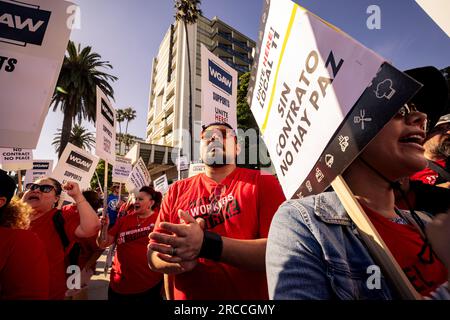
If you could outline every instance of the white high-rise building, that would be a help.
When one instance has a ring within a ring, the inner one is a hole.
[[[189,132],[189,82],[187,54],[187,50],[184,27],[182,23],[174,22],[166,33],[160,45],[158,54],[153,60],[152,72],[150,89],[146,139],[148,143],[173,147],[179,147],[178,142],[182,140],[183,154],[187,155],[190,149],[189,144],[189,138],[181,139],[182,131]],[[201,97],[201,67],[200,44],[204,44],[207,48],[239,72],[239,75],[251,70],[253,51],[255,47],[255,42],[216,17],[211,20],[201,16],[195,25],[188,25],[188,34],[192,76],[193,120],[194,154],[191,160],[197,160],[199,156],[198,146],[200,141]]]

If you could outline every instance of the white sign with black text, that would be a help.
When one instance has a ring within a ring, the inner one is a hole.
[[[51,175],[52,174],[53,166],[53,160],[34,160],[32,164],[32,169],[26,171],[25,181],[24,184],[26,185],[29,183],[33,183],[37,180],[43,177],[47,177]]]
[[[238,72],[231,67],[211,52],[202,44],[201,46],[202,82],[202,88],[201,101],[202,105],[201,112],[201,118],[202,124],[206,125],[217,122],[227,123],[237,130],[237,117],[236,108],[237,92]]]
[[[9,171],[13,171],[31,169],[33,165],[33,155],[32,150],[19,148],[0,148],[0,166],[2,170]]]
[[[93,176],[99,160],[99,158],[69,143],[66,147],[62,155],[57,164],[57,166],[51,176],[63,184],[69,181],[78,183],[81,190],[89,189],[91,179]]]
[[[55,88],[71,31],[67,24],[70,19],[70,12],[69,8],[74,6],[71,2],[65,1],[43,0],[26,0],[22,1],[2,0],[0,4],[0,107],[0,147],[17,147],[29,149],[36,148]]]
[[[130,174],[132,170],[132,161],[131,159],[120,156],[116,156],[115,163],[113,167],[112,177],[112,181],[115,182],[122,183],[126,183]]]
[[[149,186],[151,182],[151,178],[150,175],[142,158],[139,158],[125,184],[128,191],[137,194],[139,191],[143,186]]]
[[[191,163],[189,169],[189,178],[205,172],[205,164],[203,163]]]
[[[178,158],[177,157],[176,163],[177,165],[177,169],[180,171],[188,170],[189,168],[189,163],[187,157],[188,156],[182,156]]]
[[[108,162],[114,165],[115,160],[115,156],[116,130],[115,131],[116,112],[108,98],[98,86],[96,89],[97,95],[97,103],[96,126],[96,155]]]
[[[160,192],[164,195],[169,189],[169,188],[167,176],[165,174],[160,177],[154,180],[153,185],[154,183],[154,189],[159,192]]]

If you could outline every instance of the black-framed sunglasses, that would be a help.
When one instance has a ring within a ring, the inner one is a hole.
[[[204,140],[209,140],[215,135],[223,139],[230,137],[234,137],[235,135],[234,131],[232,129],[224,128],[211,128],[213,129],[208,129],[204,130],[201,134],[201,139]]]
[[[29,190],[34,191],[39,189],[42,193],[48,193],[55,189],[56,188],[52,185],[44,184],[46,185],[41,185],[33,183],[28,183],[26,186],[26,190]]]
[[[417,112],[419,111],[416,106],[412,104],[408,105],[409,104],[405,104],[399,109],[398,114],[404,117],[408,116],[411,112]]]
[[[399,110],[397,114],[397,115],[402,117],[405,118],[411,114],[413,112],[421,112],[414,104],[410,103],[411,104],[404,104]],[[427,133],[429,130],[429,121],[427,118],[427,122],[426,120],[425,125],[424,129]]]

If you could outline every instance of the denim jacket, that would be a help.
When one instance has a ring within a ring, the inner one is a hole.
[[[345,300],[354,299],[394,299],[394,293],[390,288],[382,274],[377,285],[370,277],[375,274],[370,267],[376,265],[359,236],[355,226],[334,192],[328,192],[298,200],[291,200],[284,203],[278,210],[272,222],[268,238],[266,257],[266,266],[268,281],[269,295],[271,299],[341,299]]]

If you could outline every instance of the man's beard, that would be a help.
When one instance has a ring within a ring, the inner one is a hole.
[[[229,156],[227,156],[227,154],[223,145],[219,143],[215,143],[209,146],[208,145],[208,149],[205,155],[205,159],[203,159],[203,162],[208,166],[214,168],[220,168],[232,163],[233,158]],[[212,156],[210,156],[210,150],[214,148],[216,148],[215,154]]]

